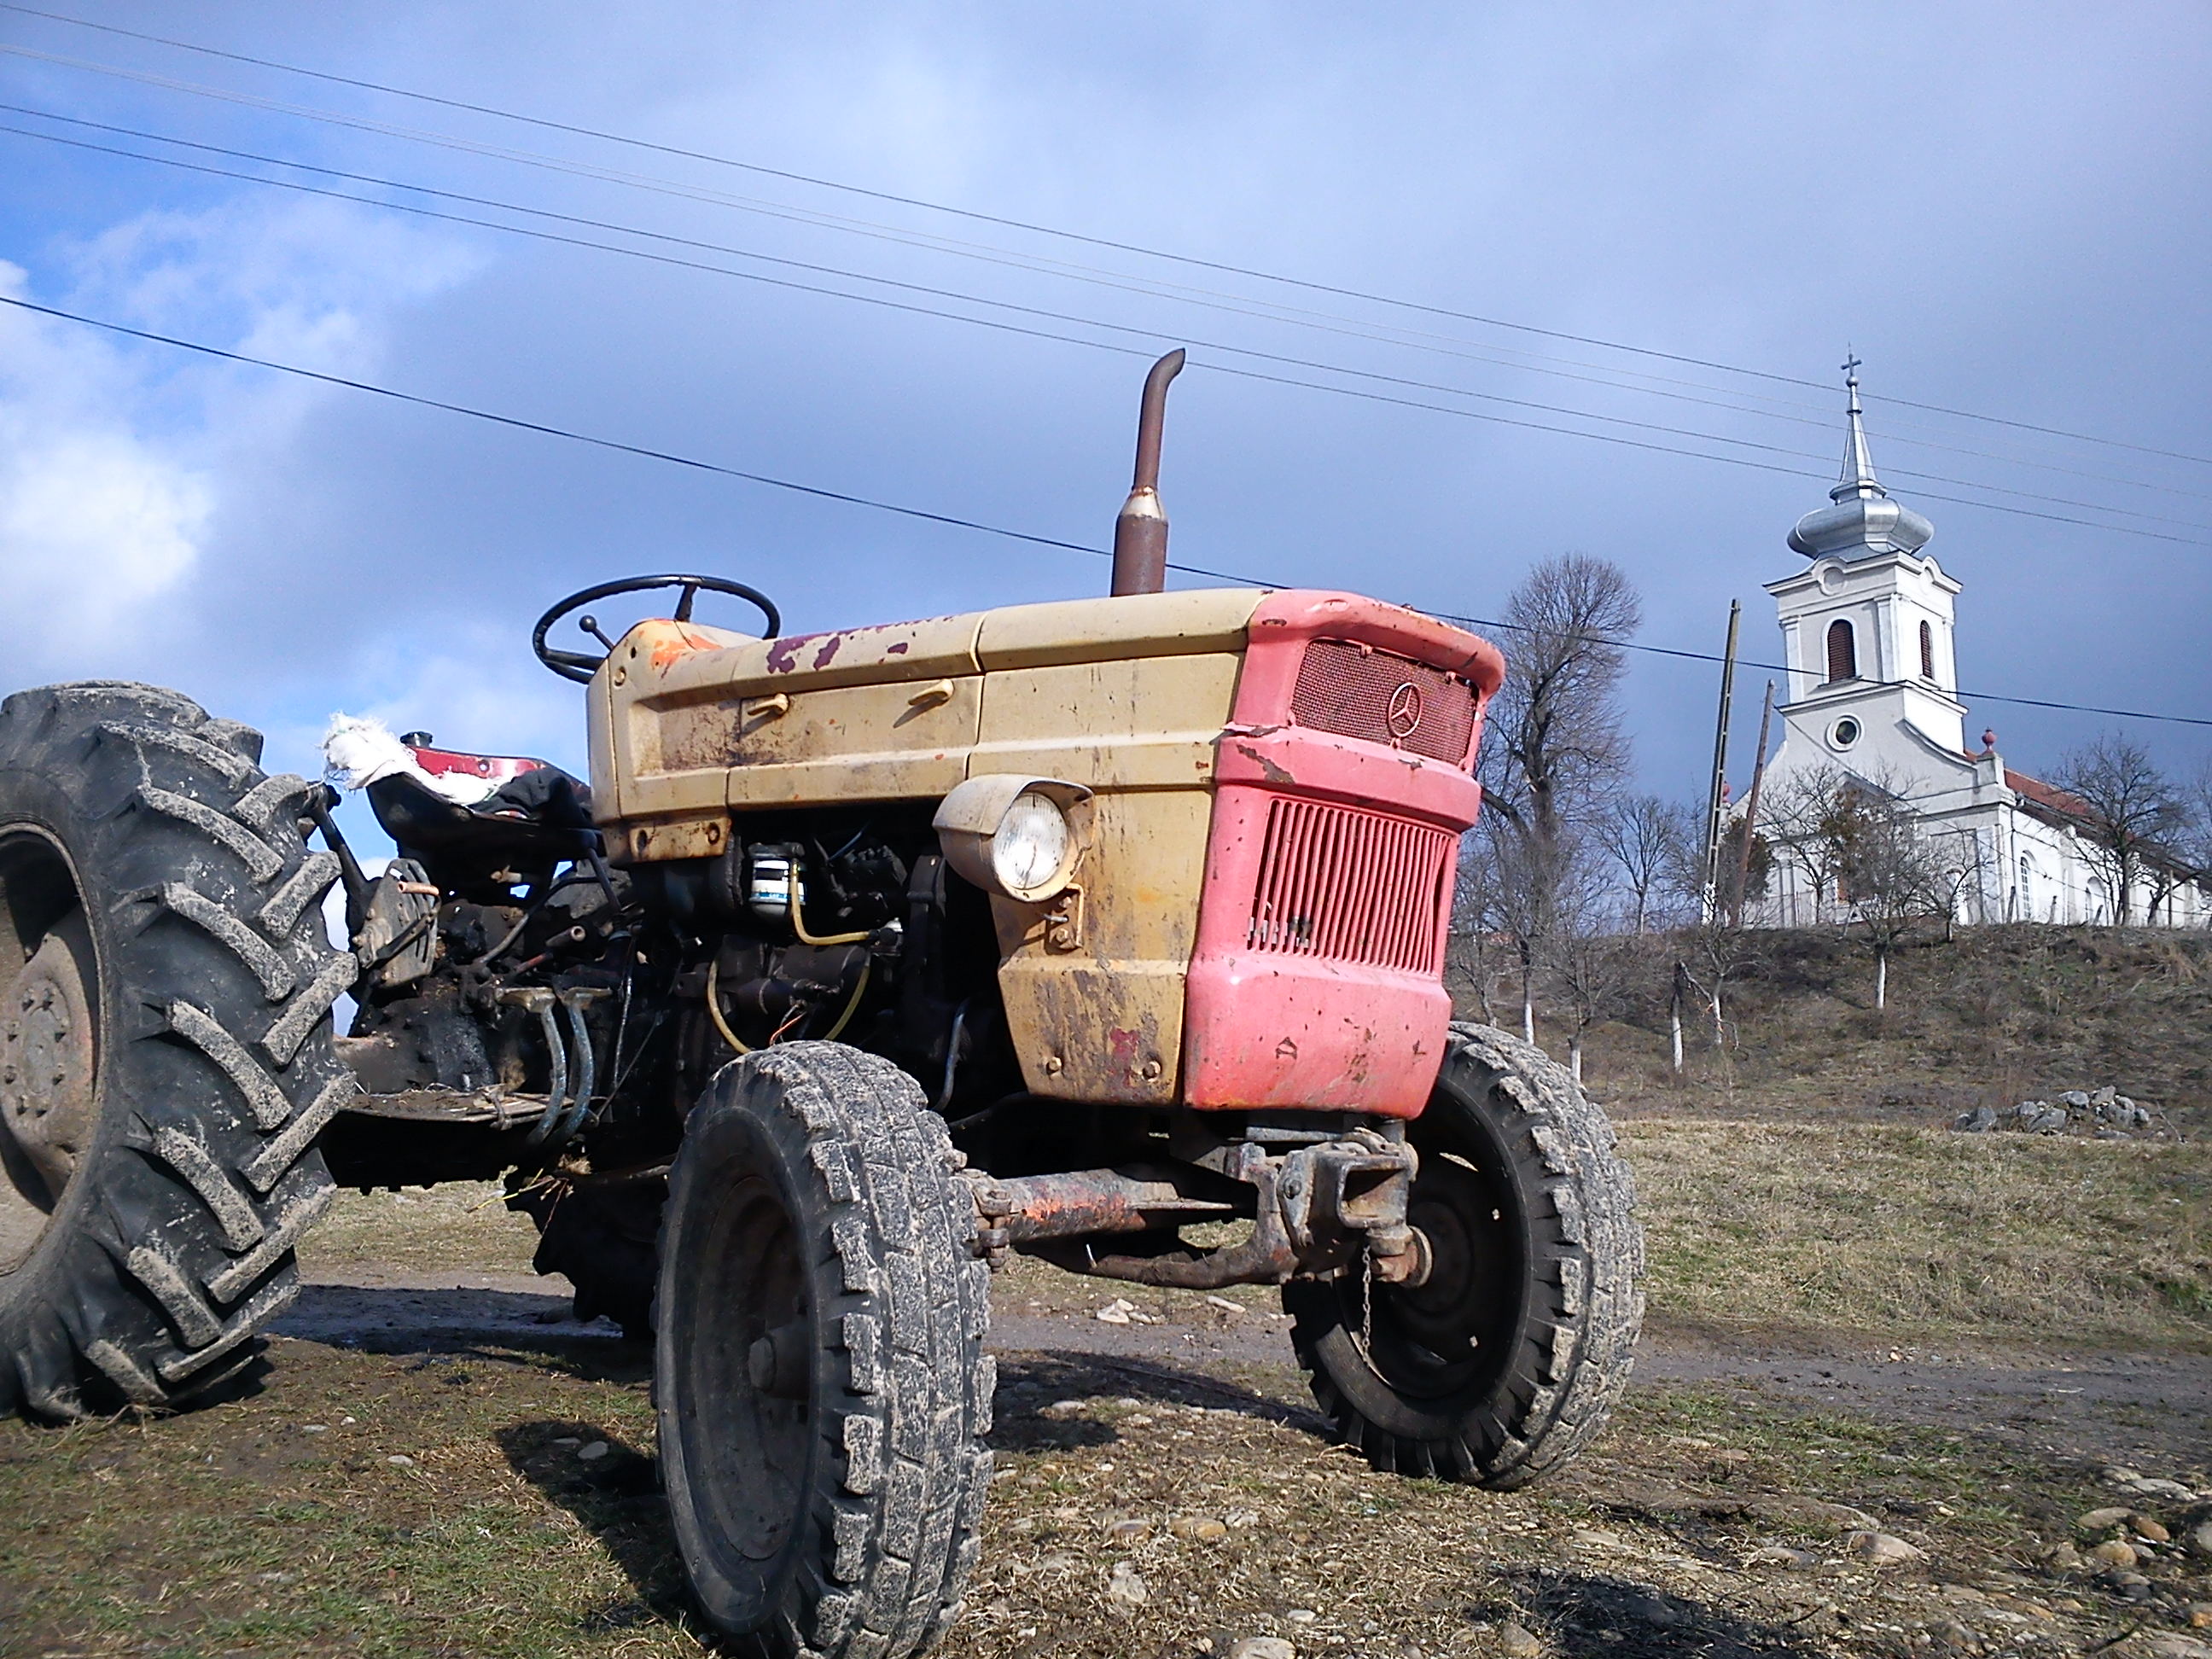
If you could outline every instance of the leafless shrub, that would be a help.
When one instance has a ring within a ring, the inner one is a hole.
[[[1650,793],[1616,797],[1595,815],[1589,830],[1594,841],[1617,869],[1627,901],[1626,920],[1637,934],[1670,926],[1684,915],[1682,873],[1696,858],[1694,812],[1688,806]]]
[[[2140,884],[2152,886],[2154,911],[2179,874],[2169,843],[2187,834],[2189,816],[2181,792],[2153,763],[2148,750],[2121,733],[2106,733],[2063,757],[2052,781],[2080,801],[2093,858],[2113,896],[2114,921],[2124,927],[2131,922],[2135,890]]]

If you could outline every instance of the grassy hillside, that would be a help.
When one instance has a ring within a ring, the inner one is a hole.
[[[1585,1081],[1619,1115],[1844,1116],[1933,1125],[1972,1108],[2106,1085],[2163,1110],[2183,1132],[2212,1133],[2212,935],[2018,926],[1966,930],[1949,943],[1932,935],[1902,945],[1892,963],[1887,1012],[1873,1011],[1874,959],[1863,939],[1826,929],[1747,933],[1723,993],[1729,1044],[1714,1049],[1709,1018],[1693,1006],[1687,1023],[1688,1067],[1680,1079],[1669,1068],[1666,1004],[1671,959],[1679,950],[1698,972],[1694,940],[1654,939],[1640,949],[1616,1015],[1589,1032]],[[1564,1056],[1567,1026],[1539,1002],[1538,1041]],[[1501,1023],[1511,1024],[1518,1010],[1509,982],[1494,981],[1492,1005]],[[1465,1017],[1481,1017],[1472,984],[1462,975],[1454,983]]]
[[[2212,1349],[2212,1142],[2111,1141],[2019,1134],[1971,1135],[1884,1125],[1644,1119],[1621,1124],[1648,1238],[1651,1316],[1659,1323],[1849,1330],[1870,1341],[2132,1349]]]

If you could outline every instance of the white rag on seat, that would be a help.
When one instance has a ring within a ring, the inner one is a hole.
[[[422,767],[412,751],[376,719],[334,713],[322,744],[327,779],[341,782],[349,791],[358,791],[381,779],[404,773],[441,797],[464,807],[477,805],[493,794],[498,786],[489,779],[460,773],[434,775]]]

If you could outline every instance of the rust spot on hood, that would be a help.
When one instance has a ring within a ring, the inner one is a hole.
[[[793,672],[797,665],[796,656],[799,650],[820,638],[818,634],[783,636],[774,643],[767,654],[765,665],[770,673],[785,673]]]
[[[1291,773],[1260,750],[1246,744],[1240,743],[1234,745],[1239,751],[1260,768],[1267,782],[1275,786],[1294,786],[1297,781]]]
[[[639,631],[649,647],[648,662],[653,669],[662,672],[680,658],[696,653],[720,649],[723,642],[673,621],[658,620],[641,625]]]

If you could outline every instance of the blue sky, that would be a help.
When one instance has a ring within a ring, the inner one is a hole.
[[[2196,6],[1517,7],[428,6],[86,5],[76,16],[985,213],[1466,313],[1451,318],[1315,293],[351,88],[0,10],[0,101],[967,295],[905,301],[1010,319],[980,300],[1082,316],[1033,337],[0,134],[0,292],[194,340],[806,483],[1103,547],[1127,479],[1136,389],[1150,355],[1194,343],[1171,403],[1164,483],[1177,559],[1289,583],[1351,587],[1461,614],[1491,615],[1535,557],[1575,550],[1618,559],[1643,589],[1650,643],[1716,649],[1730,597],[1745,600],[1748,656],[1779,648],[1762,583],[1797,567],[1782,538],[1834,476],[1846,342],[1863,357],[1875,459],[1893,489],[1937,524],[1932,551],[1960,580],[1960,680],[1971,690],[2212,716],[2212,465],[2144,453],[2212,457],[2205,270],[2212,264],[2212,16]],[[757,582],[804,629],[1103,592],[1104,562],[795,496],[5,313],[0,342],[0,683],[119,676],[169,683],[271,733],[271,763],[305,771],[331,709],[372,710],[453,743],[580,760],[580,695],[530,659],[528,624],[560,592],[628,571],[691,566]],[[1682,797],[1702,788],[1713,671],[1642,657],[1629,684],[1641,784]],[[2033,769],[2109,722],[1970,701],[1969,732],[1996,725],[2008,759]],[[1471,418],[1486,412],[1760,462],[1750,468]],[[1818,384],[1791,385],[1468,320],[1489,318]],[[2212,753],[2212,730],[2133,728],[2178,770]],[[1450,413],[1231,374],[1238,366],[1456,410]],[[186,152],[3,112],[0,123],[173,155]],[[2117,441],[2103,445],[1899,405],[1898,398]],[[1765,673],[1738,686],[1739,788]],[[684,256],[794,281],[831,280],[696,248]],[[1936,496],[2007,502],[2094,524],[2008,514]],[[273,103],[436,138],[319,123]],[[1224,346],[1329,365],[1283,369]]]

